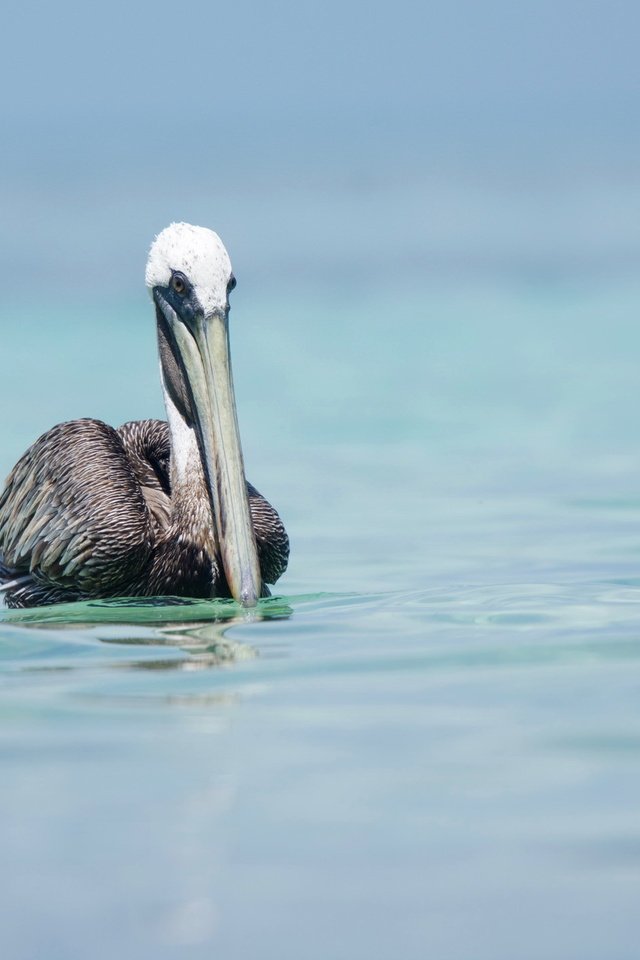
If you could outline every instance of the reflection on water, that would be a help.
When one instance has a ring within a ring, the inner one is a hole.
[[[0,619],[8,622],[32,623],[36,626],[59,623],[67,628],[97,623],[157,623],[169,626],[173,623],[191,623],[199,619],[207,623],[216,622],[244,622],[290,616],[291,610],[283,599],[276,596],[260,600],[256,608],[248,610],[229,599],[202,600],[177,597],[149,598],[121,598],[106,600],[97,600],[14,610],[0,608]]]
[[[3,613],[0,622],[0,829],[4,848],[3,902],[11,907],[0,937],[8,945],[2,955],[80,958],[89,943],[95,956],[168,957],[255,956],[285,958],[450,956],[466,960],[471,937],[476,958],[628,958],[636,923],[640,722],[637,715],[640,587],[629,564],[626,575],[503,582],[493,579],[366,594],[312,594],[264,600],[251,615],[230,603],[103,603]]]
[[[227,667],[257,657],[260,653],[254,646],[225,637],[232,625],[248,625],[270,620],[284,620],[294,612],[284,598],[272,597],[260,601],[255,609],[247,610],[230,600],[205,601],[176,598],[123,598],[67,604],[24,610],[6,610],[0,613],[0,639],[3,633],[1,620],[13,624],[12,638],[18,645],[19,670],[29,673],[86,669],[87,659],[76,659],[67,663],[59,662],[68,646],[55,642],[52,625],[59,626],[61,639],[72,630],[75,637],[90,642],[93,653],[90,662],[101,661],[99,644],[112,644],[117,655],[108,663],[110,667],[150,671],[181,671],[189,673]],[[38,643],[36,663],[28,655],[28,631],[45,631],[52,640],[48,650]],[[139,659],[120,655],[128,647],[155,648],[156,657]],[[224,697],[197,695],[198,702],[224,702]],[[7,669],[11,661],[10,648],[5,647],[0,663]],[[169,693],[166,698],[168,702],[183,702],[190,697],[187,693],[173,698]],[[162,657],[156,648],[164,648]],[[273,650],[271,656],[279,655]]]
[[[640,445],[636,436],[637,365],[628,358],[637,332],[638,292],[537,290],[521,292],[476,290],[336,305],[330,320],[313,299],[274,318],[265,302],[244,343],[237,384],[251,477],[281,508],[292,537],[292,565],[275,596],[248,613],[229,601],[100,602],[0,613],[0,957],[56,960],[205,958],[286,960],[450,958],[454,960],[635,960],[638,930],[640,750],[639,684],[640,634]],[[143,397],[114,398],[110,380],[96,410],[116,422],[148,404]],[[25,398],[25,422],[0,456],[17,455],[38,431],[44,412]],[[83,370],[77,396],[65,396],[69,414],[84,413],[97,373]],[[281,409],[266,421],[264,409],[271,368],[281,370]],[[387,336],[390,315],[404,332],[392,357]],[[67,332],[70,363],[85,318]]]

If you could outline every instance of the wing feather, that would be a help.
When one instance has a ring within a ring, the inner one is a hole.
[[[89,595],[99,590],[116,591],[141,573],[150,558],[152,534],[150,513],[118,432],[100,421],[87,418],[57,425],[38,439],[15,466],[0,497],[0,557],[4,565],[20,574],[30,573],[39,580],[57,586],[71,588]]]

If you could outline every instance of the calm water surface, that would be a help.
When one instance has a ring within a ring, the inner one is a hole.
[[[640,867],[640,444],[637,409],[640,288],[618,283],[565,285],[540,281],[402,291],[344,289],[330,311],[320,290],[276,304],[238,291],[233,318],[235,372],[248,474],[281,511],[292,537],[292,566],[272,599],[248,617],[232,603],[149,604],[97,603],[0,614],[0,955],[11,959],[263,957],[275,960],[424,960],[630,960],[637,956]],[[60,419],[91,414],[112,421],[161,414],[150,307],[142,300],[114,318],[107,307],[42,316],[24,306],[3,325],[3,355],[16,358],[2,376],[3,474],[39,431]],[[38,398],[23,389],[27,369],[38,379]]]

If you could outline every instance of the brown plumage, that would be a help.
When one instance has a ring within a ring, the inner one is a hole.
[[[116,430],[99,420],[83,419],[57,425],[38,439],[13,468],[0,499],[0,583],[17,582],[5,592],[9,607],[23,607],[84,599],[126,596],[230,597],[216,544],[203,474],[192,477],[192,486],[178,502],[172,497],[170,436],[167,422],[156,420],[131,421]],[[263,582],[274,584],[286,569],[289,551],[288,536],[276,511],[250,484],[246,486]]]
[[[229,356],[229,294],[236,285],[228,255],[216,233],[180,222],[163,230],[151,246],[145,279],[155,307],[162,385],[169,423],[153,420],[129,422],[117,430],[93,418],[56,425],[35,442],[14,468],[0,497],[0,592],[14,608],[81,599],[137,596],[231,597],[249,608],[269,592],[265,584],[275,582],[287,566],[289,542],[277,512],[245,479]]]

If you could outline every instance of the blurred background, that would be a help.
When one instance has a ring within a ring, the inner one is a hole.
[[[640,216],[637,38],[640,13],[631,1],[561,0],[372,4],[344,1],[218,4],[114,3],[93,8],[68,0],[45,10],[27,3],[10,11],[3,59],[0,253],[6,277],[0,315],[4,364],[0,401],[11,413],[0,453],[0,468],[5,472],[34,436],[58,420],[89,414],[111,422],[163,413],[156,371],[153,320],[142,282],[146,251],[153,236],[175,218],[215,227],[230,250],[239,283],[233,302],[233,344],[242,428],[250,475],[277,500],[294,502],[289,522],[299,526],[300,550],[333,519],[345,529],[329,474],[353,480],[344,510],[351,522],[362,510],[362,486],[387,499],[388,529],[406,528],[426,495],[454,490],[474,494],[483,477],[493,490],[589,489],[590,480],[618,484],[626,468],[637,477],[636,366],[631,352],[638,343]],[[307,530],[310,515],[319,516],[321,529]]]
[[[110,4],[91,10],[67,1],[45,12],[25,3],[7,19],[11,38],[3,57],[2,256],[16,289],[77,297],[132,298],[139,290],[140,260],[153,232],[175,217],[213,222],[227,240],[244,280],[256,289],[272,282],[282,298],[302,283],[326,297],[379,282],[395,293],[407,285],[455,277],[458,282],[486,278],[535,282],[632,276],[637,254],[638,79],[634,53],[639,14],[632,2],[503,2],[364,5],[354,2],[197,4]]]
[[[509,0],[204,2],[27,3],[3,14],[0,216],[0,477],[38,434],[60,420],[92,415],[113,423],[162,414],[152,309],[142,279],[149,243],[169,221],[186,220],[217,229],[229,250],[239,284],[232,297],[232,354],[248,477],[279,507],[293,541],[290,569],[278,586],[294,615],[232,627],[240,661],[228,670],[146,627],[20,628],[4,622],[0,672],[7,724],[0,724],[0,821],[3,825],[6,957],[203,957],[230,957],[505,960],[634,960],[638,933],[640,741],[637,658],[640,551],[640,429],[637,416],[640,342],[640,6],[630,0]]]

